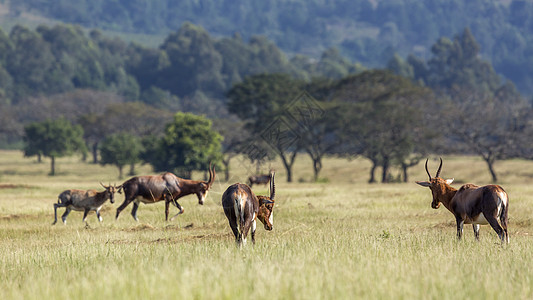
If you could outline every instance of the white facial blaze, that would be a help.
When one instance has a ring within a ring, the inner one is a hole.
[[[273,213],[272,211],[269,217],[269,221],[272,226],[273,226]]]
[[[208,194],[208,191],[206,191],[202,196],[200,202],[200,204],[203,204]]]

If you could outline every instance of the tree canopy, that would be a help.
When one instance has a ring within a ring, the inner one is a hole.
[[[147,146],[148,155],[145,155],[145,159],[153,166],[156,171],[173,171],[190,179],[193,170],[207,170],[210,163],[218,163],[221,159],[221,142],[223,138],[217,132],[213,130],[211,121],[204,117],[186,113],[179,112],[174,115],[173,121],[166,126],[164,137],[157,139],[152,139],[153,145]]]
[[[108,164],[115,165],[119,170],[119,179],[123,178],[123,166],[132,165],[140,161],[140,155],[142,151],[142,145],[140,139],[136,136],[126,133],[117,133],[106,137],[102,142],[100,146],[100,151],[101,155],[100,164],[104,165]]]
[[[55,175],[55,158],[62,157],[71,155],[75,152],[86,153],[86,148],[83,139],[83,129],[78,125],[73,125],[66,119],[61,118],[54,120],[48,120],[43,122],[30,124],[25,127],[25,136],[24,138],[26,143],[24,151],[26,156],[33,156],[41,154],[51,159],[51,170],[50,175]]]

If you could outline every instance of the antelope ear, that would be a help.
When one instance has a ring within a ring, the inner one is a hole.
[[[426,187],[430,187],[431,183],[430,185],[430,182],[424,181],[416,181],[416,183],[422,186]]]
[[[454,180],[454,178],[450,179],[447,179],[446,182],[448,185],[451,184]]]

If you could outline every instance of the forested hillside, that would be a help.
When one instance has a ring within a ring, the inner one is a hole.
[[[212,0],[186,0],[182,1],[160,0],[19,0],[8,2],[13,15],[28,11],[65,22],[80,24],[89,28],[100,28],[126,32],[167,34],[176,30],[186,21],[202,26],[206,31],[215,36],[230,36],[237,32],[246,40],[255,35],[264,35],[287,53],[299,53],[317,57],[326,49],[335,46],[347,57],[368,67],[384,66],[396,51],[404,58],[410,53],[427,60],[431,55],[431,47],[439,37],[445,36],[450,38],[468,26],[481,46],[481,55],[492,63],[496,71],[514,82],[522,93],[533,94],[533,88],[530,84],[533,78],[529,71],[533,69],[533,2],[521,0],[432,0],[428,1],[408,0],[387,1],[379,0],[275,0],[271,1],[251,0],[216,1]]]

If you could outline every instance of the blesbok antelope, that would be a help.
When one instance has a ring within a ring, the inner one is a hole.
[[[110,186],[112,185],[106,186],[100,183],[106,190],[99,192],[93,189],[89,190],[68,189],[62,192],[58,197],[58,202],[54,204],[54,215],[55,219],[52,225],[57,224],[57,208],[62,207],[66,207],[66,211],[62,216],[63,223],[66,224],[66,219],[71,210],[80,211],[84,211],[83,222],[86,222],[87,214],[91,211],[95,211],[98,219],[101,223],[102,218],[99,212],[105,202],[109,199],[111,203],[114,203],[114,194],[118,188],[116,185]]]
[[[271,172],[269,176],[270,182],[270,197],[264,196],[256,196],[252,191],[250,187],[245,184],[236,183],[227,188],[222,197],[222,205],[230,226],[235,237],[236,243],[240,246],[246,244],[246,238],[251,227],[252,243],[255,243],[256,218],[260,220],[264,225],[265,230],[269,231],[273,229],[273,213],[275,190],[274,177],[275,173]]]
[[[248,180],[248,184],[250,188],[253,187],[253,184],[263,184],[265,185],[269,183],[270,179],[270,175],[268,174],[264,175],[254,175],[249,177]]]
[[[209,181],[200,181],[183,179],[169,172],[160,175],[144,176],[137,176],[128,180],[120,186],[124,190],[125,198],[124,202],[117,208],[116,215],[116,219],[118,219],[120,212],[133,201],[133,207],[131,213],[132,217],[138,222],[137,211],[139,203],[150,204],[165,200],[165,220],[168,220],[170,202],[179,209],[179,212],[171,218],[171,220],[184,212],[184,208],[176,201],[182,197],[191,194],[196,194],[200,205],[203,205],[208,192],[214,181],[216,176],[215,167],[210,164],[209,169]],[[119,188],[119,193],[122,191]]]
[[[462,186],[458,190],[450,186],[454,179],[449,179],[445,180],[439,177],[442,167],[442,159],[440,159],[440,164],[435,176],[432,178],[428,170],[428,160],[426,160],[425,169],[429,177],[429,181],[415,181],[419,185],[430,188],[433,196],[433,200],[431,204],[432,208],[437,209],[440,207],[441,203],[455,216],[457,224],[457,238],[461,239],[464,223],[468,224],[472,224],[476,240],[479,240],[479,226],[489,224],[496,232],[503,243],[505,242],[509,243],[509,237],[507,229],[509,204],[509,197],[502,187],[498,185],[493,185],[479,186],[472,184],[466,184]],[[499,218],[501,225],[497,222]]]

